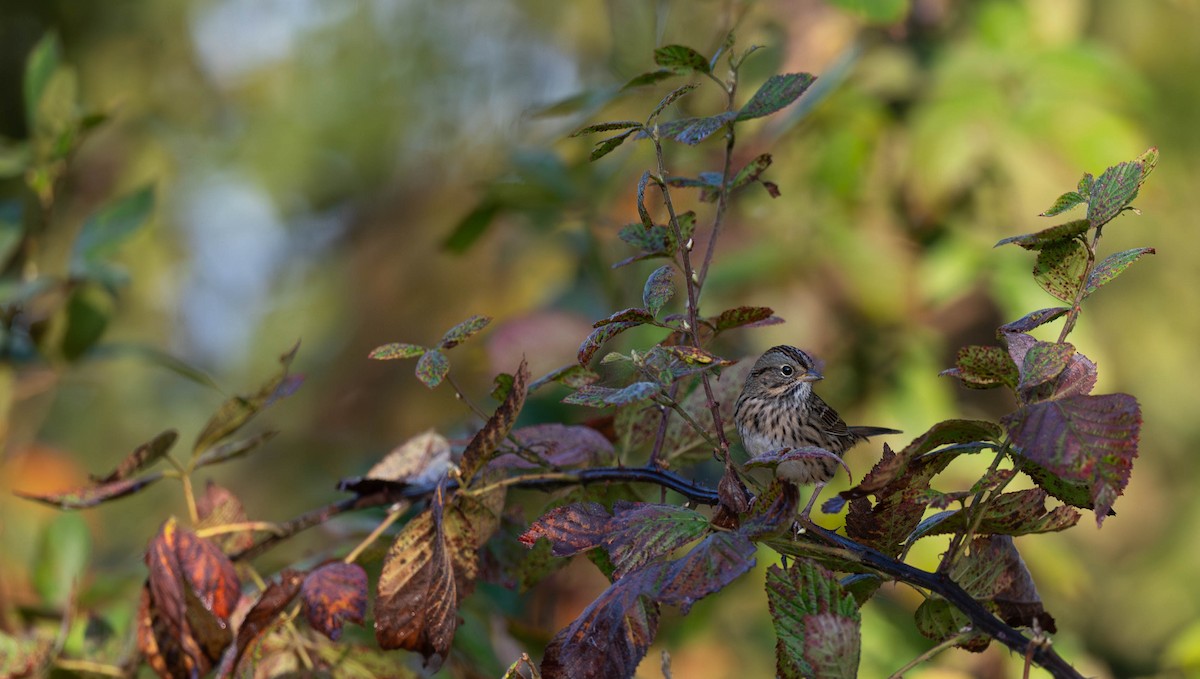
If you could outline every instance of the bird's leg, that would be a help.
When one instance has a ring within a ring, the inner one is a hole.
[[[812,523],[810,516],[811,511],[820,492],[826,484],[825,482],[819,482],[814,485],[812,493],[806,505],[800,514],[801,520],[810,523]]]

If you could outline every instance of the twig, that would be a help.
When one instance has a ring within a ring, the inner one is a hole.
[[[904,673],[927,661],[939,653],[971,637],[972,633],[962,633],[945,640],[922,653],[889,676],[888,679],[903,679]]]
[[[1073,301],[1057,341],[1060,344],[1064,342],[1069,334],[1074,328],[1078,317],[1081,312],[1081,306],[1090,276],[1094,268],[1096,256],[1096,250],[1103,226],[1096,227],[1095,233],[1090,243],[1083,241],[1087,249],[1087,262]]]

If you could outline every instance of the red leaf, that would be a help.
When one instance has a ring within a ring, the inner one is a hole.
[[[222,662],[222,670],[229,670],[219,674],[228,677],[237,666],[241,658],[254,642],[263,636],[273,627],[282,621],[280,616],[291,602],[298,592],[305,574],[291,569],[285,569],[280,573],[278,582],[270,583],[247,614],[239,628],[235,647],[231,651],[232,657],[228,652]]]
[[[367,603],[367,574],[358,564],[335,562],[318,568],[310,573],[304,580],[301,590],[304,613],[312,627],[334,641],[340,637],[342,627],[345,621],[361,624],[365,615]]]
[[[597,547],[603,543],[611,516],[605,508],[598,503],[577,503],[556,508],[545,514],[531,525],[529,529],[517,539],[523,544],[530,548],[541,538],[547,538],[552,546],[552,553],[556,556],[568,556]]]

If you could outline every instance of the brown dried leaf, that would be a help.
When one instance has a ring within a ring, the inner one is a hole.
[[[210,480],[206,485],[205,492],[197,497],[196,502],[197,510],[200,520],[196,525],[197,529],[201,529],[246,522],[248,518],[241,502],[232,492]],[[249,531],[242,531],[234,533],[223,533],[210,538],[224,553],[231,554],[239,552],[254,544],[254,537]]]
[[[448,654],[457,625],[456,611],[458,600],[450,554],[446,551],[443,524],[443,509],[439,493],[430,508],[418,515],[405,526],[390,548],[379,580],[375,612],[375,628],[376,638],[381,648],[419,651],[431,668],[439,667]]]
[[[305,574],[291,569],[284,569],[279,575],[279,581],[270,583],[247,614],[238,629],[237,642],[222,661],[222,668],[232,671],[251,646],[277,624],[282,621],[280,616],[298,593]]]
[[[464,451],[460,464],[461,477],[467,485],[475,475],[496,453],[502,441],[507,437],[523,406],[527,393],[527,386],[530,375],[526,362],[523,358],[514,377],[513,387],[504,401],[471,440]]]
[[[419,484],[433,484],[446,475],[450,465],[451,447],[449,441],[435,431],[431,429],[423,433],[413,437],[391,451],[368,471],[365,478]]]
[[[305,577],[300,590],[304,613],[311,626],[334,642],[340,637],[343,624],[347,621],[362,624],[366,612],[367,600],[367,575],[360,565],[335,562],[316,568]]]
[[[532,524],[528,530],[519,537],[519,542],[531,548],[539,539],[546,538],[552,544],[552,553],[556,556],[568,556],[600,546],[607,536],[607,526],[612,517],[604,507],[597,502],[571,504],[556,508],[547,513]]]

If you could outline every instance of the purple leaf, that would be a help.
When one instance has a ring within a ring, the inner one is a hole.
[[[1086,483],[1089,487],[1098,525],[1102,523],[1113,503],[1127,484],[1133,461],[1136,456],[1141,424],[1140,406],[1133,397],[1126,394],[1112,394],[1100,396],[1070,396],[1059,400],[1042,402],[1025,406],[1002,420],[1014,444],[1023,455],[1063,480],[1074,483]]]

